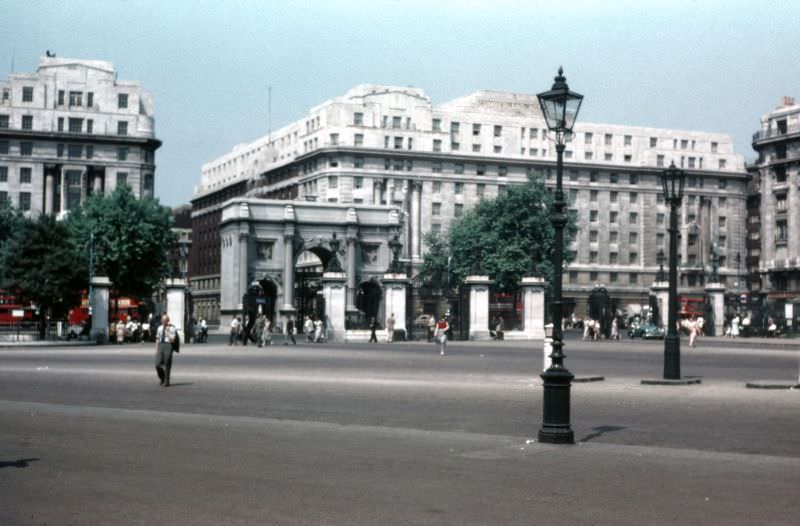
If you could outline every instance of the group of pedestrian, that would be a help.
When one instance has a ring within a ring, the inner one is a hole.
[[[327,339],[327,326],[324,320],[319,317],[307,316],[304,323],[303,328],[308,343],[324,343]]]
[[[251,325],[248,320],[243,321],[241,316],[236,316],[231,320],[228,346],[247,345],[248,340],[256,343],[259,348],[272,344],[272,335],[274,331],[274,327],[272,321],[264,312],[255,317]],[[286,322],[286,338],[296,345],[295,335],[295,326],[293,318],[289,317]],[[247,328],[250,324],[249,332]]]

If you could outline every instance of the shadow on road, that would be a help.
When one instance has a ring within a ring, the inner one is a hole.
[[[578,442],[587,442],[598,437],[610,432],[619,431],[625,429],[625,427],[617,426],[600,426],[593,428],[593,432],[583,438]]]
[[[173,387],[190,386],[195,384],[192,382],[187,382],[175,383],[171,382],[169,385],[169,387]]]
[[[20,468],[24,468],[29,467],[29,462],[34,462],[40,460],[39,458],[28,458],[26,459],[21,459],[14,461],[0,461],[0,469],[10,467]]]

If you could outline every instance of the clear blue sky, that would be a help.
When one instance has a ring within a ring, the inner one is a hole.
[[[549,88],[558,66],[563,63],[570,87],[586,96],[579,119],[585,121],[731,133],[738,152],[752,159],[750,140],[762,114],[776,107],[783,94],[800,98],[800,64],[798,60],[800,1],[533,1],[286,1],[0,0],[0,77],[6,77],[14,60],[16,72],[35,71],[37,60],[48,48],[63,57],[111,60],[122,79],[137,80],[155,95],[156,135],[164,142],[157,154],[156,195],[170,207],[187,202],[200,178],[200,165],[230,150],[233,145],[267,134],[267,91],[271,85],[273,130],[302,117],[307,109],[362,83],[410,85],[424,89],[436,104],[482,89],[535,93]]]

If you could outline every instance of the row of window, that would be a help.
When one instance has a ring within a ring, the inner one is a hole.
[[[29,211],[31,208],[31,192],[19,192],[17,201],[16,206],[19,210],[25,211]],[[10,200],[9,193],[6,191],[0,191],[0,204],[13,204]]]
[[[60,143],[56,145],[56,156],[60,158],[65,156],[70,159],[79,159],[84,157],[89,160],[94,158],[94,145],[70,144],[64,144]],[[116,159],[119,161],[127,161],[130,153],[130,148],[125,146],[116,147]],[[33,142],[19,142],[21,156],[33,156]],[[0,141],[0,154],[9,154],[10,150],[9,141]],[[152,162],[153,157],[150,151],[144,149],[144,162]]]
[[[92,134],[94,131],[93,127],[94,119],[86,119],[84,129],[84,119],[80,118],[71,118],[58,117],[57,122],[57,132],[65,132],[65,123],[69,133],[81,133]],[[23,115],[21,119],[21,130],[30,131],[34,129],[33,115]],[[117,121],[117,135],[124,136],[128,135],[128,121]],[[10,117],[6,114],[0,114],[0,128],[10,128]]]
[[[68,107],[82,107],[84,104],[84,92],[80,91],[72,91],[58,90],[57,97],[57,105],[62,106],[68,102]],[[27,103],[34,102],[34,86],[22,86],[22,101]],[[126,93],[119,93],[117,96],[117,109],[128,109],[129,95]],[[94,92],[85,92],[86,107],[91,109],[94,105]],[[8,92],[4,90],[4,99],[8,99]]]

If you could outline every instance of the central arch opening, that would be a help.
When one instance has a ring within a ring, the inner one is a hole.
[[[331,252],[323,247],[314,247],[305,250],[298,255],[295,266],[295,291],[294,296],[297,315],[297,322],[296,327],[298,332],[303,332],[303,326],[306,318],[319,319],[324,319],[325,309],[321,280],[326,265],[331,256]]]

